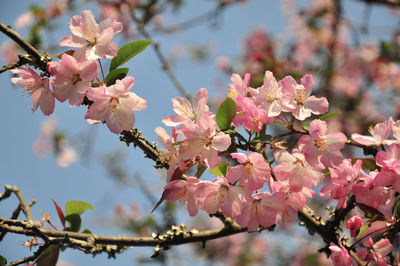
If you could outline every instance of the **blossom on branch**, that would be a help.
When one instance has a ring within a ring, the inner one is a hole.
[[[87,93],[88,99],[94,102],[89,108],[85,116],[85,118],[89,124],[95,124],[103,122],[107,122],[106,123],[111,132],[118,134],[125,130],[130,130],[133,126],[135,122],[135,117],[133,111],[141,111],[147,109],[147,101],[128,90],[134,85],[134,77],[126,77],[121,80],[117,80],[115,84],[108,87],[105,85],[98,87],[90,87]]]
[[[50,62],[48,67],[49,71],[53,76],[51,80],[55,96],[61,103],[68,99],[71,106],[77,106],[82,104],[85,95],[90,85],[90,82],[95,79],[99,71],[98,68],[98,63],[94,60],[87,60],[82,52],[78,50],[71,56],[65,53],[61,55],[61,62]]]
[[[32,111],[35,112],[39,106],[41,110],[45,115],[49,115],[53,113],[55,105],[55,101],[54,96],[52,92],[49,87],[49,78],[42,79],[36,72],[29,68],[20,67],[9,71],[13,74],[18,74],[18,77],[11,78],[11,82],[25,89],[26,92],[32,96],[32,100],[33,106]]]
[[[118,47],[113,41],[114,35],[122,31],[122,24],[113,18],[106,19],[97,24],[91,11],[85,10],[80,15],[76,15],[71,18],[69,25],[72,34],[64,37],[60,40],[60,46],[76,47],[85,51],[86,58],[91,59],[106,58],[111,59],[117,55]]]

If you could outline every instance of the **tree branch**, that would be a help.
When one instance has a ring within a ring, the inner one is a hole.
[[[10,38],[15,42],[30,55],[32,56],[34,60],[33,60],[37,67],[38,67],[44,72],[49,75],[48,71],[47,70],[47,62],[51,61],[51,57],[50,59],[46,54],[42,54],[34,47],[29,43],[23,39],[20,35],[9,26],[7,26],[4,24],[0,22],[0,31],[6,35]]]
[[[396,6],[400,6],[400,0],[357,0],[363,2],[367,4],[378,4],[390,6],[394,7]]]
[[[151,35],[149,33],[145,28],[145,26],[143,22],[137,17],[134,10],[131,13],[132,20],[137,24],[137,27],[139,31],[144,37],[152,42],[152,46],[156,54],[162,65],[163,70],[166,72],[170,79],[177,89],[182,96],[188,99],[190,99],[190,95],[182,85],[173,71],[171,67],[165,57],[162,53],[157,42],[155,42]]]
[[[5,188],[5,192],[1,194],[0,195],[0,201],[7,198],[13,193],[16,195],[19,201],[21,208],[25,215],[27,220],[29,223],[33,223],[33,217],[31,211],[30,206],[25,200],[23,196],[18,187],[14,186],[6,185]]]

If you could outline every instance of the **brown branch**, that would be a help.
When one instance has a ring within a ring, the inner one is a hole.
[[[391,6],[391,7],[400,6],[400,0],[357,0],[363,2],[367,4],[377,4]]]
[[[150,246],[157,246],[164,247],[196,242],[201,242],[219,238],[247,231],[247,228],[241,227],[235,223],[232,223],[229,227],[225,227],[217,229],[207,230],[198,232],[197,230],[186,231],[173,229],[163,235],[156,235],[153,237],[140,237],[118,236],[114,236],[100,235],[81,233],[62,231],[31,226],[27,223],[19,220],[11,219],[0,217],[0,231],[5,231],[18,234],[41,237],[45,235],[51,240],[55,238],[64,239],[71,239],[64,242],[66,243],[71,240],[77,240],[84,241],[88,243],[104,245],[117,245],[129,247]]]
[[[167,161],[166,161],[161,157],[156,144],[154,143],[152,144],[143,137],[141,132],[136,129],[133,129],[129,131],[124,131],[121,133],[120,140],[124,142],[129,146],[130,142],[134,144],[134,146],[138,146],[144,152],[146,156],[156,162],[155,168],[164,168],[168,169],[169,166]]]
[[[28,222],[33,223],[33,217],[31,211],[30,206],[25,200],[23,196],[18,187],[14,186],[6,185],[5,188],[5,192],[1,194],[0,195],[0,201],[7,198],[12,194],[10,193],[14,193],[18,199],[22,210],[24,213]]]
[[[35,65],[41,69],[41,70],[47,74],[49,74],[47,70],[47,62],[51,60],[46,54],[42,54],[34,47],[29,43],[23,39],[20,35],[9,26],[7,26],[4,24],[0,22],[0,31],[6,35],[10,38],[15,42],[30,55],[33,57]]]
[[[19,203],[17,207],[13,212],[10,219],[18,219],[19,214],[22,210],[22,207],[20,203]],[[0,235],[0,242],[2,241],[5,236],[7,232],[2,232]],[[29,203],[29,207],[32,207],[36,202],[37,201],[33,200]]]
[[[144,24],[136,15],[134,9],[131,13],[132,20],[137,24],[137,27],[139,31],[144,37],[152,42],[152,46],[158,58],[162,65],[163,70],[166,72],[170,79],[177,89],[182,96],[188,99],[190,99],[190,95],[183,86],[178,79],[165,57],[162,53],[159,47],[159,44],[156,42],[154,40],[150,34],[146,29]]]

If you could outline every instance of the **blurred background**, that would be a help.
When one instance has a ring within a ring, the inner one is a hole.
[[[295,1],[217,0],[186,1],[180,0],[112,0],[108,1],[50,0],[1,0],[0,21],[11,26],[40,50],[58,54],[70,48],[58,46],[59,39],[70,33],[68,26],[69,19],[83,10],[92,10],[98,23],[105,17],[114,16],[124,24],[124,31],[115,40],[119,47],[132,40],[143,39],[129,15],[132,10],[145,22],[146,29],[157,43],[185,90],[193,96],[200,88],[207,88],[210,94],[209,103],[215,110],[225,97],[231,74],[251,72],[252,76],[251,86],[255,88],[262,84],[264,72],[270,69],[278,79],[290,74],[297,79],[310,72],[316,80],[314,94],[326,96],[331,104],[330,111],[342,111],[329,124],[332,130],[343,130],[348,137],[351,133],[365,133],[370,124],[386,120],[391,116],[398,120],[399,114],[400,71],[398,67],[400,40],[400,10],[392,6],[366,3],[359,0],[334,1],[326,0]],[[92,127],[83,119],[88,107],[83,106],[71,108],[67,103],[56,102],[55,112],[48,118],[39,111],[32,113],[31,97],[20,88],[10,82],[11,72],[0,74],[3,95],[0,101],[0,109],[2,124],[0,135],[0,185],[18,185],[27,201],[37,200],[32,209],[35,220],[40,220],[44,214],[49,214],[54,225],[62,230],[52,199],[62,207],[70,200],[80,200],[92,204],[95,209],[83,213],[83,227],[97,234],[122,235],[149,235],[153,232],[164,232],[173,224],[185,223],[188,228],[204,229],[221,226],[218,219],[209,217],[202,211],[195,217],[189,217],[184,205],[163,203],[154,213],[150,213],[161,195],[167,173],[153,168],[154,162],[145,158],[143,152],[119,141],[119,136],[110,132],[103,123]],[[59,265],[135,265],[140,264],[189,265],[224,265],[315,265],[328,263],[316,251],[321,247],[319,236],[311,236],[302,228],[295,225],[280,230],[258,234],[243,234],[207,242],[205,249],[200,244],[174,247],[152,260],[153,248],[132,248],[112,259],[103,254],[93,257],[71,249],[66,250],[60,254]],[[149,102],[147,110],[136,113],[136,126],[150,142],[158,140],[153,128],[162,126],[161,119],[173,114],[171,98],[182,96],[163,69],[160,61],[151,46],[126,64],[135,80],[135,85],[131,90]],[[22,246],[27,237],[8,234],[0,244],[0,254],[9,261],[31,255],[29,248]],[[12,41],[1,33],[1,65],[14,61],[18,49]],[[15,196],[0,202],[0,216],[9,218],[18,203]],[[110,61],[102,59],[103,68],[107,69]]]

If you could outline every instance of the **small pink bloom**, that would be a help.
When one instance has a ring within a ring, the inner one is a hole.
[[[258,190],[262,188],[267,181],[269,185],[271,181],[271,170],[267,163],[264,160],[263,156],[259,153],[255,152],[252,152],[247,155],[240,153],[232,153],[231,156],[236,159],[240,164],[231,168],[230,169],[227,175],[227,178],[230,183],[233,183],[239,180],[241,185],[250,191]]]
[[[89,59],[107,58],[111,59],[117,55],[118,47],[113,41],[114,35],[122,31],[122,24],[113,18],[106,19],[97,24],[91,11],[85,10],[79,15],[72,16],[69,26],[72,34],[64,37],[60,40],[60,46],[66,46],[79,48],[85,51],[85,56]]]
[[[343,245],[342,242],[341,244],[342,239],[341,237],[339,240],[339,246],[338,246],[333,243],[332,242],[329,248],[332,252],[330,258],[333,262],[334,266],[352,265],[356,265],[352,258],[351,259],[350,255],[347,250]]]
[[[125,77],[124,79],[116,81],[115,85],[107,87],[103,85],[99,87],[90,87],[87,93],[87,97],[94,102],[89,108],[89,109],[85,116],[89,124],[97,124],[105,121],[111,132],[118,134],[125,130],[130,130],[133,126],[135,122],[135,117],[133,111],[141,111],[147,109],[147,101],[128,90],[134,85],[134,77]]]
[[[25,89],[27,93],[31,95],[32,97],[33,106],[32,111],[35,112],[39,105],[41,110],[45,115],[49,115],[53,113],[55,104],[54,96],[49,87],[49,79],[46,78],[42,80],[40,76],[36,72],[29,68],[21,67],[9,71],[13,74],[17,74],[20,76],[17,78],[11,78],[11,82]]]
[[[288,180],[291,192],[296,192],[301,191],[303,187],[312,188],[314,187],[322,180],[323,176],[321,169],[311,165],[307,163],[304,156],[301,152],[296,149],[294,149],[291,154],[284,150],[279,150],[274,153],[275,160],[279,164],[272,169],[278,181],[284,181]]]
[[[265,73],[264,82],[262,86],[256,89],[249,88],[249,91],[257,105],[264,109],[269,117],[274,117],[280,115],[282,108],[282,88],[280,83],[279,85],[272,73],[273,72],[267,71]]]
[[[227,150],[231,143],[230,135],[218,131],[218,127],[214,118],[209,116],[210,115],[203,114],[198,120],[197,124],[190,120],[183,124],[179,131],[183,133],[186,139],[181,142],[180,149],[180,154],[184,160],[191,160],[198,157],[203,165],[205,165],[210,168],[217,166],[219,162],[219,158],[218,153]]]
[[[306,158],[309,163],[316,166],[322,164],[326,167],[333,167],[339,165],[343,161],[343,157],[340,151],[344,146],[347,140],[346,136],[340,132],[336,132],[327,134],[327,127],[326,122],[318,119],[314,119],[310,124],[309,131],[309,135],[305,135],[301,136],[298,142],[299,149],[303,152]]]
[[[18,46],[13,42],[6,40],[8,41],[4,41],[1,46],[1,60],[3,60],[7,62],[8,63],[17,62],[15,61],[19,60],[18,55]]]
[[[361,167],[363,161],[359,160],[353,165],[350,159],[345,159],[341,164],[334,168],[329,168],[332,183],[327,185],[321,189],[320,194],[322,198],[327,199],[331,199],[338,200],[337,209],[346,208],[346,203],[347,195],[352,191],[353,187],[356,183],[361,181],[366,174]]]
[[[82,53],[75,52],[73,57],[64,53],[61,57],[61,61],[49,65],[49,72],[53,75],[52,82],[55,96],[61,103],[68,99],[71,106],[77,106],[82,104],[85,95],[90,85],[91,81],[95,79],[99,71],[97,62],[94,60],[87,60]]]
[[[352,219],[347,220],[346,225],[346,229],[347,227],[350,231],[351,237],[355,237],[358,231],[362,225],[362,217],[355,215],[351,218]]]
[[[232,74],[231,78],[232,84],[228,84],[228,97],[230,97],[234,99],[238,96],[247,97],[247,95],[249,87],[250,77],[250,73],[246,73],[244,78],[243,81],[239,74]]]
[[[14,24],[16,29],[20,29],[30,25],[33,21],[34,20],[34,16],[31,11],[28,11],[18,16]]]
[[[369,129],[369,131],[372,136],[368,136],[357,134],[352,134],[351,138],[355,141],[363,145],[371,146],[372,145],[378,145],[391,144],[396,141],[392,140],[387,140],[388,137],[393,126],[393,121],[391,117],[386,123],[379,123],[375,125],[372,129],[372,125]]]
[[[378,242],[374,243],[371,237],[367,238],[363,243],[366,248],[367,249],[361,248],[357,250],[357,254],[361,260],[366,261],[372,260],[375,261],[379,261],[379,265],[388,265],[385,260],[389,257],[386,255],[392,251],[392,246],[389,240],[385,238],[378,241]]]
[[[286,203],[283,197],[278,197],[284,194],[278,193],[271,195],[266,192],[261,192],[253,195],[251,201],[243,203],[243,209],[241,213],[236,219],[237,223],[242,226],[248,227],[248,231],[255,231],[260,225],[266,228],[276,224],[277,220],[278,211],[283,211],[286,206]]]
[[[313,79],[311,75],[307,73],[301,80],[301,84],[297,84],[297,83],[291,76],[287,76],[279,82],[282,84],[284,98],[283,103],[285,111],[290,111],[295,118],[302,121],[311,116],[312,113],[317,115],[327,113],[329,106],[327,99],[324,97],[318,98],[314,96],[310,96],[314,85]]]
[[[198,119],[202,114],[206,114],[210,116],[214,116],[210,111],[209,113],[209,108],[207,104],[208,97],[208,93],[205,88],[201,88],[194,98],[193,105],[186,99],[181,97],[177,97],[172,99],[173,105],[173,110],[178,114],[171,116],[165,117],[162,121],[165,125],[170,126],[177,126],[181,125],[187,121],[191,120],[197,123]]]
[[[221,208],[222,212],[228,217],[234,218],[235,217],[242,213],[243,203],[250,201],[250,196],[248,192],[244,189],[240,187],[230,185],[224,176],[219,176],[211,182],[207,181],[201,182],[197,185],[196,191],[195,193],[198,198],[200,207],[208,213],[213,214],[217,212]]]
[[[198,212],[198,200],[195,196],[194,192],[196,189],[196,185],[201,181],[197,177],[189,176],[184,180],[178,179],[180,180],[174,180],[169,183],[165,185],[164,190],[165,188],[163,195],[167,201],[171,203],[177,200],[182,200],[186,202],[188,211],[191,216],[195,216]]]
[[[162,157],[169,163],[169,167],[167,173],[167,182],[171,181],[171,179],[175,171],[180,164],[181,166],[181,160],[180,162],[179,155],[177,145],[177,136],[176,132],[174,128],[172,128],[172,132],[171,137],[164,129],[160,127],[156,127],[155,131],[159,140],[163,147],[167,148],[167,150],[159,150]],[[183,170],[185,169],[180,169]]]

